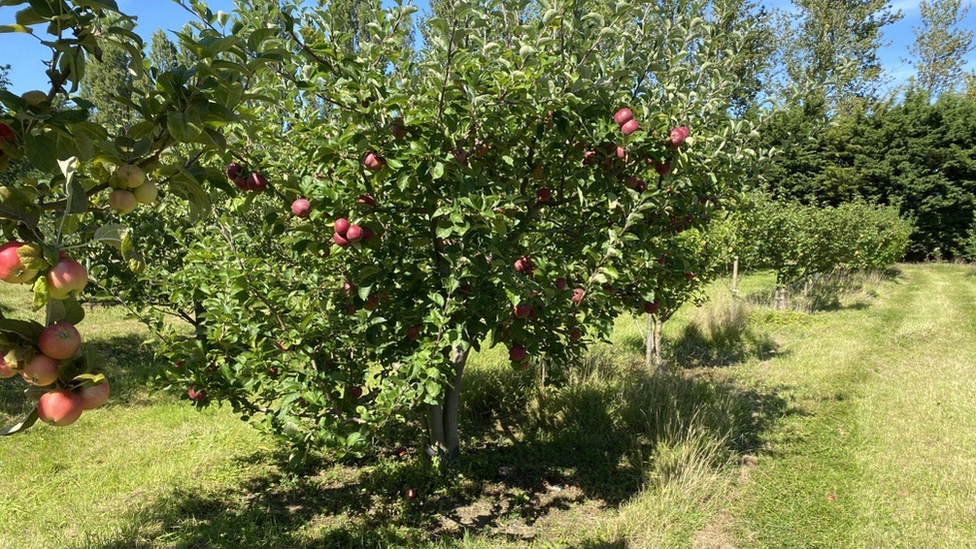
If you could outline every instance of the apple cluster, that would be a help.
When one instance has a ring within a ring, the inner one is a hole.
[[[33,282],[43,269],[48,294],[50,298],[61,300],[80,293],[86,287],[88,280],[87,270],[78,262],[60,253],[58,260],[54,265],[50,265],[42,256],[38,247],[11,240],[0,247],[0,281],[16,284]]]
[[[250,173],[246,173],[244,169],[240,164],[233,162],[224,169],[227,176],[240,190],[260,193],[265,191],[268,187],[269,183],[267,179],[263,174],[256,172]]]
[[[146,173],[138,166],[131,163],[118,167],[109,179],[109,185],[113,189],[109,197],[109,204],[111,209],[124,215],[132,212],[140,204],[148,205],[154,203],[158,195],[158,188],[156,184],[146,178]]]
[[[55,426],[65,426],[74,423],[81,415],[83,411],[98,408],[108,400],[110,388],[108,383],[101,374],[84,374],[75,376],[66,384],[62,378],[71,375],[81,354],[82,342],[80,334],[73,324],[61,321],[44,328],[36,342],[31,345],[5,351],[0,359],[0,379],[10,378],[19,374],[30,386],[51,388],[39,398],[36,409],[38,419]]]
[[[370,242],[375,236],[374,230],[367,226],[362,226],[351,223],[345,218],[337,218],[334,223],[334,228],[333,241],[339,246],[344,248],[358,242]]]

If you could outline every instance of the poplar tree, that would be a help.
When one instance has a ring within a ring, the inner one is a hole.
[[[906,60],[916,68],[915,82],[918,87],[926,91],[934,98],[946,92],[952,92],[965,86],[966,73],[963,68],[965,64],[964,56],[973,50],[973,31],[959,28],[970,8],[970,4],[962,5],[961,0],[924,0],[920,3],[921,25],[914,27],[915,41],[909,48],[911,58]]]

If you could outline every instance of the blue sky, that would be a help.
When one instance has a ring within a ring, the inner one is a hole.
[[[12,91],[19,93],[30,90],[45,88],[44,66],[41,61],[48,55],[46,48],[40,45],[37,38],[19,34],[0,34],[0,64],[10,64],[12,68],[9,75],[13,83]],[[902,83],[914,73],[911,65],[901,60],[908,56],[908,47],[914,40],[913,27],[919,24],[919,0],[894,0],[893,6],[903,12],[905,18],[885,30],[885,38],[892,43],[881,52],[885,69],[895,85]],[[174,30],[181,28],[191,16],[172,0],[118,0],[122,11],[138,17],[138,31],[146,40],[155,29]],[[211,0],[207,3],[213,11],[233,11],[233,0]],[[0,24],[13,23],[16,8],[0,7]],[[962,26],[970,30],[976,30],[976,8],[968,14]],[[767,8],[790,7],[790,0],[767,0],[765,4]],[[976,53],[970,53],[967,57],[968,70],[976,70]],[[425,8],[428,0],[418,0],[417,5]]]

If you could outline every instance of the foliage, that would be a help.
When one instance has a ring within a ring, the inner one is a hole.
[[[976,165],[973,160],[976,149],[976,102],[966,96],[947,93],[931,104],[929,94],[916,91],[907,94],[901,103],[880,105],[872,111],[836,116],[827,124],[823,112],[811,107],[797,108],[773,116],[763,134],[763,143],[780,151],[774,158],[766,175],[770,190],[778,197],[810,204],[839,205],[846,202],[864,200],[897,207],[903,217],[912,219],[916,226],[908,252],[910,258],[920,259],[938,254],[952,258],[963,253],[963,244],[973,216],[976,187]]]
[[[915,41],[909,48],[911,55],[910,62],[914,65],[917,75],[916,80],[918,87],[928,93],[933,97],[962,88],[966,55],[973,50],[973,31],[958,28],[965,18],[970,8],[970,4],[962,5],[961,0],[923,0],[919,5],[922,24],[914,29]]]
[[[756,193],[748,206],[738,214],[738,252],[746,269],[776,269],[778,284],[782,285],[838,271],[880,270],[891,266],[904,255],[912,229],[911,224],[899,217],[898,210],[892,207],[875,206],[860,202],[845,203],[838,206],[807,206],[794,202],[772,200]]]
[[[78,108],[55,112],[9,94],[0,96],[17,139],[4,152],[26,156],[37,169],[51,175],[53,158],[77,157],[75,180],[55,177],[37,191],[47,209],[69,208],[61,225],[7,217],[7,228],[51,251],[109,239],[122,251],[122,262],[143,275],[127,282],[108,257],[92,270],[106,286],[128,284],[130,306],[160,332],[162,353],[172,363],[172,381],[202,405],[222,401],[300,445],[332,444],[357,455],[375,432],[427,404],[431,449],[449,457],[458,453],[457,412],[464,361],[472,349],[503,344],[518,371],[535,364],[572,364],[592,340],[605,337],[620,311],[640,311],[660,298],[674,307],[694,295],[712,272],[708,239],[697,232],[730,205],[758,157],[746,141],[754,126],[730,117],[731,102],[742,87],[729,67],[739,66],[736,44],[748,42],[750,26],[719,30],[701,3],[690,2],[675,13],[650,2],[616,5],[600,14],[562,1],[551,4],[496,2],[451,5],[445,16],[427,20],[425,50],[410,48],[412,6],[375,10],[352,30],[340,8],[242,1],[236,20],[191,2],[201,22],[179,33],[180,51],[191,52],[200,62],[146,70],[146,85],[132,84],[131,101],[116,95],[140,120],[119,134],[89,120],[86,101],[70,98]],[[125,180],[135,163],[164,189],[161,199],[132,213],[105,212],[105,191]],[[52,42],[71,69],[56,74],[48,100],[82,77],[83,59],[104,45],[104,33],[76,42],[57,35]],[[112,9],[74,5],[75,35],[87,36]],[[106,29],[134,60],[142,60],[142,44],[122,26]],[[159,305],[189,321],[192,329],[162,321]],[[633,110],[633,124],[613,123],[614,112],[625,105]],[[300,196],[309,200],[308,216],[286,213]],[[230,168],[230,182],[218,168],[233,156],[243,173]],[[23,20],[54,18],[31,6]],[[514,23],[505,14],[511,8],[528,14]],[[504,29],[518,47],[495,41]]]
[[[883,29],[901,19],[901,12],[893,9],[887,0],[797,0],[792,3],[797,9],[781,18],[781,36],[780,53],[788,81],[802,91],[807,101],[827,104],[830,111],[839,106],[849,107],[874,96],[882,78],[881,62],[878,52],[883,42]]]

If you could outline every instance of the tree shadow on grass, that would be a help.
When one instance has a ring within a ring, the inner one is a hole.
[[[155,359],[153,350],[144,343],[144,338],[137,335],[120,335],[87,343],[94,351],[96,359],[93,370],[104,374],[113,388],[111,402],[124,402],[128,405],[132,405],[142,400],[152,387],[155,378],[166,366]]]
[[[270,467],[231,486],[212,489],[178,488],[131,514],[131,524],[145,525],[80,547],[106,549],[132,549],[146,547],[236,549],[259,548],[348,548],[448,546],[467,535],[517,540],[562,541],[583,549],[626,548],[624,541],[603,539],[591,532],[580,532],[579,516],[595,516],[623,505],[642,489],[647,466],[659,444],[672,443],[675,436],[696,429],[725,442],[728,455],[752,451],[770,424],[786,411],[786,402],[775,394],[748,390],[729,383],[680,375],[658,377],[637,365],[597,359],[564,375],[558,386],[493,370],[472,369],[466,377],[466,404],[462,420],[463,455],[457,467],[437,473],[415,448],[403,459],[395,457],[394,441],[379,441],[383,454],[359,463],[310,463],[316,474],[298,475],[286,471],[284,454],[273,459],[266,451],[238,458],[242,464],[271,463]],[[561,531],[578,531],[576,540],[551,540],[546,529],[562,521]],[[549,377],[556,380],[556,368],[550,367]]]

